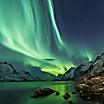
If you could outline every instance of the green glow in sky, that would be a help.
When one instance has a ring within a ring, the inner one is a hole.
[[[41,67],[42,70],[45,71],[49,72],[53,74],[64,73],[64,71],[65,71],[63,67],[65,67],[69,68],[75,66],[73,60],[72,56],[74,55],[75,57],[76,53],[73,48],[73,45],[69,44],[66,44],[62,38],[56,23],[54,13],[54,7],[53,0],[44,0],[44,2],[41,0],[0,0],[0,43],[11,50],[12,51],[14,51],[24,55],[26,57],[25,59],[21,59],[22,62],[29,65]],[[90,52],[89,52],[84,55],[82,54],[80,54],[78,57],[87,57],[90,62],[92,59]],[[11,57],[7,56],[9,60],[15,60],[15,62],[18,57],[19,56],[14,56],[10,58]],[[57,59],[54,61],[46,61],[42,59]],[[82,53],[83,52],[78,52],[80,53]],[[3,57],[3,56],[4,55],[0,56]]]

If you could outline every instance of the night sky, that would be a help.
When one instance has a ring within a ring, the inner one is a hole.
[[[98,55],[104,52],[104,45],[103,47],[104,41],[104,0],[29,0],[9,0],[0,0],[0,59],[1,61],[5,61],[22,64],[26,66],[29,65],[37,67],[39,67],[44,71],[51,72],[49,73],[56,74],[61,73],[61,74],[65,72],[64,67],[68,68],[76,66],[82,63],[86,63],[89,61],[93,60]]]
[[[79,45],[79,49],[81,46],[84,47],[88,48],[94,53],[92,54],[97,54],[102,52],[103,50],[104,52],[104,46],[103,48],[104,40],[104,0],[54,0],[55,6],[55,10],[57,23],[63,38],[64,38],[65,41],[68,41],[75,45]]]

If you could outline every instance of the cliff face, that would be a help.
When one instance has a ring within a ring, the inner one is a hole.
[[[21,71],[18,71],[13,67],[14,66],[6,62],[0,62],[0,81],[39,81],[48,80],[48,77],[47,79],[44,77],[49,76],[50,76],[50,81],[52,77],[53,79],[54,77],[55,76],[48,74],[50,73],[46,73],[42,72],[38,67],[38,70],[40,70],[41,74],[44,75],[41,79],[41,77],[36,75],[36,73],[32,74],[34,73],[30,71],[29,73],[29,71],[25,71],[25,69]],[[35,70],[34,71],[35,73]]]
[[[62,75],[58,76],[56,80],[65,80],[76,79],[88,74],[95,75],[99,74],[103,74],[104,72],[104,53],[102,54],[95,59],[95,60],[88,63],[84,65],[84,64],[79,65],[77,68],[71,68]]]
[[[29,81],[27,80],[33,81],[31,80],[35,80],[37,79],[33,79],[33,78],[30,74],[29,72],[21,71],[22,72],[17,72],[14,67],[10,64],[6,62],[0,62],[0,81]]]

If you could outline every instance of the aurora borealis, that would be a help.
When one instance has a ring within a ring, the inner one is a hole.
[[[49,72],[53,74],[64,73],[64,67],[70,68],[71,67],[75,66],[81,62],[85,62],[90,61],[101,51],[102,52],[103,51],[102,47],[98,48],[100,44],[103,44],[103,40],[101,39],[100,43],[96,40],[97,38],[92,43],[96,43],[95,45],[91,44],[91,41],[93,41],[92,36],[91,37],[92,40],[89,40],[90,38],[86,39],[87,35],[83,36],[79,35],[81,37],[79,39],[78,36],[73,36],[77,34],[79,34],[79,32],[72,30],[76,33],[68,32],[69,28],[66,32],[65,29],[62,33],[62,28],[68,25],[62,24],[62,20],[63,21],[67,22],[63,19],[64,20],[59,19],[64,15],[59,14],[59,9],[60,11],[62,10],[57,7],[59,7],[57,4],[61,4],[63,0],[59,3],[58,1],[56,2],[52,0],[0,0],[0,44],[5,47],[10,51],[6,56],[6,58],[5,58],[5,54],[2,52],[0,56],[1,59],[5,59],[10,61],[21,61],[22,64],[36,66],[40,67],[43,71],[45,71]],[[53,60],[44,60],[46,59],[55,59]],[[69,11],[73,12],[75,11],[71,10]],[[12,52],[16,54],[11,54]],[[89,37],[91,34],[87,36]],[[96,48],[94,47],[96,44]],[[82,34],[85,32],[80,33]],[[82,30],[84,30],[83,27]],[[66,1],[69,3],[67,0]],[[86,40],[85,42],[83,41]],[[96,50],[99,49],[98,51]]]

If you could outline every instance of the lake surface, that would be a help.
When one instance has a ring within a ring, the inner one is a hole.
[[[70,81],[71,82],[66,81],[68,82],[62,81],[58,81],[60,82],[1,82],[0,85],[0,104],[69,104],[68,101],[70,100],[74,102],[76,104],[102,104],[98,102],[86,101],[80,98],[78,94],[77,94],[72,95],[71,93],[71,97],[68,100],[67,102],[63,97],[63,96],[65,93],[66,92],[70,93],[76,90],[74,90],[74,84],[75,86],[74,82]],[[58,96],[55,95],[55,93],[47,97],[34,99],[30,97],[32,95],[33,91],[34,91],[38,88],[46,88],[44,87],[48,87],[56,90],[60,92],[60,95]]]

